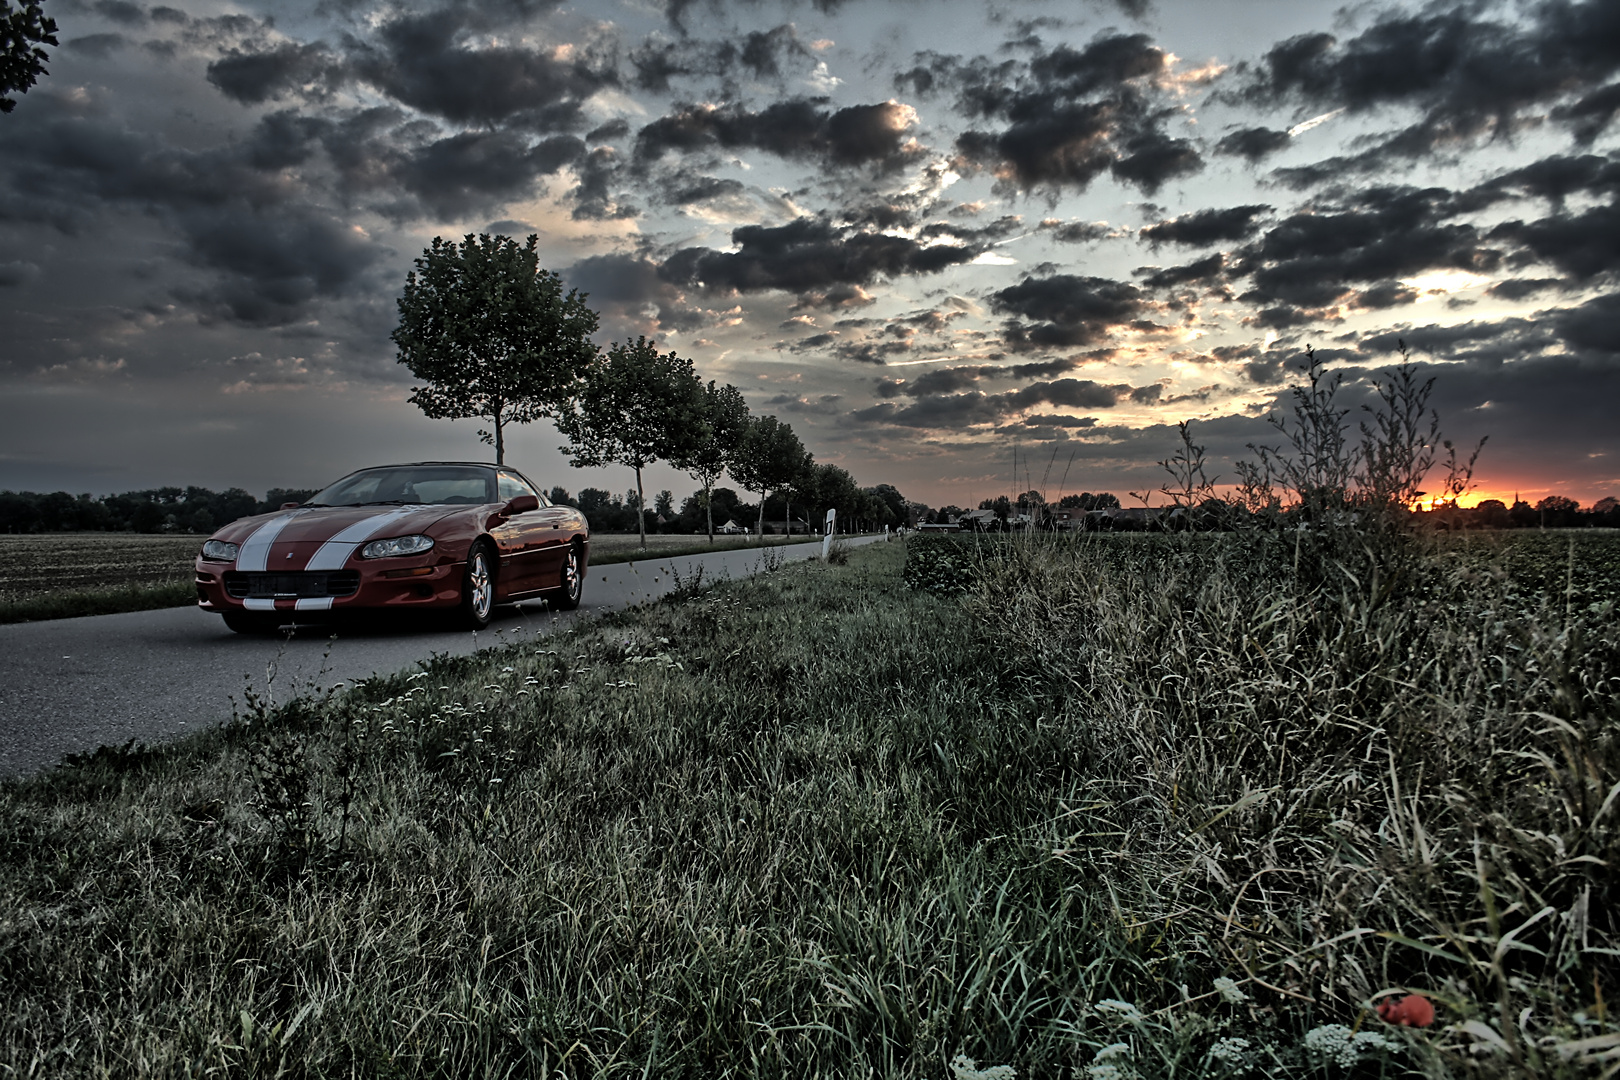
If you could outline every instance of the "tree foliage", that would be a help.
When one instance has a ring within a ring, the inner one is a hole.
[[[738,484],[747,490],[760,493],[762,503],[771,492],[788,489],[798,483],[813,466],[813,459],[791,427],[771,415],[751,420],[729,471]],[[784,526],[791,532],[790,512]],[[761,536],[763,531],[763,512],[759,523]]]
[[[495,446],[497,464],[504,464],[504,425],[559,415],[598,351],[590,339],[599,321],[577,289],[564,294],[559,276],[539,268],[534,234],[521,246],[509,236],[467,235],[460,245],[437,238],[416,262],[398,302],[400,322],[393,334],[400,362],[427,385],[414,387],[410,400],[432,419],[482,418],[491,421],[493,432],[479,431],[480,438]]]
[[[10,96],[13,92],[24,93],[37,82],[39,76],[49,74],[44,64],[50,58],[41,45],[57,45],[55,21],[44,15],[38,2],[29,2],[15,9],[7,0],[0,0],[0,113],[11,113],[18,102]]]
[[[686,472],[700,483],[704,502],[708,502],[715,483],[733,460],[748,430],[750,414],[740,389],[730,384],[719,386],[712,379],[704,390],[703,406],[705,429],[703,437],[694,441],[689,450],[670,461],[679,469]],[[712,543],[714,535],[713,511],[710,506],[707,512],[708,535]]]
[[[661,353],[643,336],[632,343],[618,344],[588,365],[573,405],[559,416],[558,427],[572,444],[562,449],[576,467],[596,467],[614,463],[629,466],[636,472],[637,506],[646,506],[641,471],[653,461],[682,459],[709,437],[705,388],[692,369],[692,363],[673,352]],[[642,514],[640,532],[645,545],[645,520]]]

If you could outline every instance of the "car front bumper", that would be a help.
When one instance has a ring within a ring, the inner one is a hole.
[[[445,563],[429,566],[376,566],[327,574],[300,572],[279,574],[242,574],[227,564],[198,559],[194,577],[199,609],[219,613],[235,612],[316,615],[320,613],[365,610],[409,610],[453,607],[460,603],[464,563]]]

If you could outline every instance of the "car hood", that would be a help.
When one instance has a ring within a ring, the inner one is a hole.
[[[449,514],[470,509],[459,506],[390,505],[346,507],[306,507],[241,519],[215,533],[215,538],[240,545],[235,567],[240,570],[266,570],[271,547],[304,556],[296,559],[296,565],[280,566],[284,558],[278,555],[278,569],[336,569],[342,567],[357,548],[372,540],[427,531],[431,525]]]

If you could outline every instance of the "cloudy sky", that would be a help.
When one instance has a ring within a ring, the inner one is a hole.
[[[1015,487],[1118,492],[1150,488],[1184,418],[1227,478],[1284,394],[1307,343],[1344,375],[1346,404],[1363,401],[1403,338],[1425,369],[1447,433],[1467,443],[1489,435],[1479,474],[1484,495],[1565,493],[1586,504],[1620,491],[1620,3],[1563,1],[1335,5],[1299,0],[756,0],[378,2],[45,0],[60,29],[48,76],[0,120],[0,487],[106,492],[158,484],[305,486],[384,460],[485,457],[474,422],[422,419],[389,340],[405,271],[435,236],[538,233],[543,263],[590,296],[606,342],[645,333],[793,425],[815,455],[924,502],[969,504]],[[629,471],[568,469],[553,428],[537,423],[515,434],[509,458],[546,484],[626,488]],[[692,482],[665,470],[650,479],[683,495]]]

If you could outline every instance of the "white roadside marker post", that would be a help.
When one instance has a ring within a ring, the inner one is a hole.
[[[829,558],[836,522],[836,509],[829,509],[826,514],[823,541],[822,559],[825,563]]]

